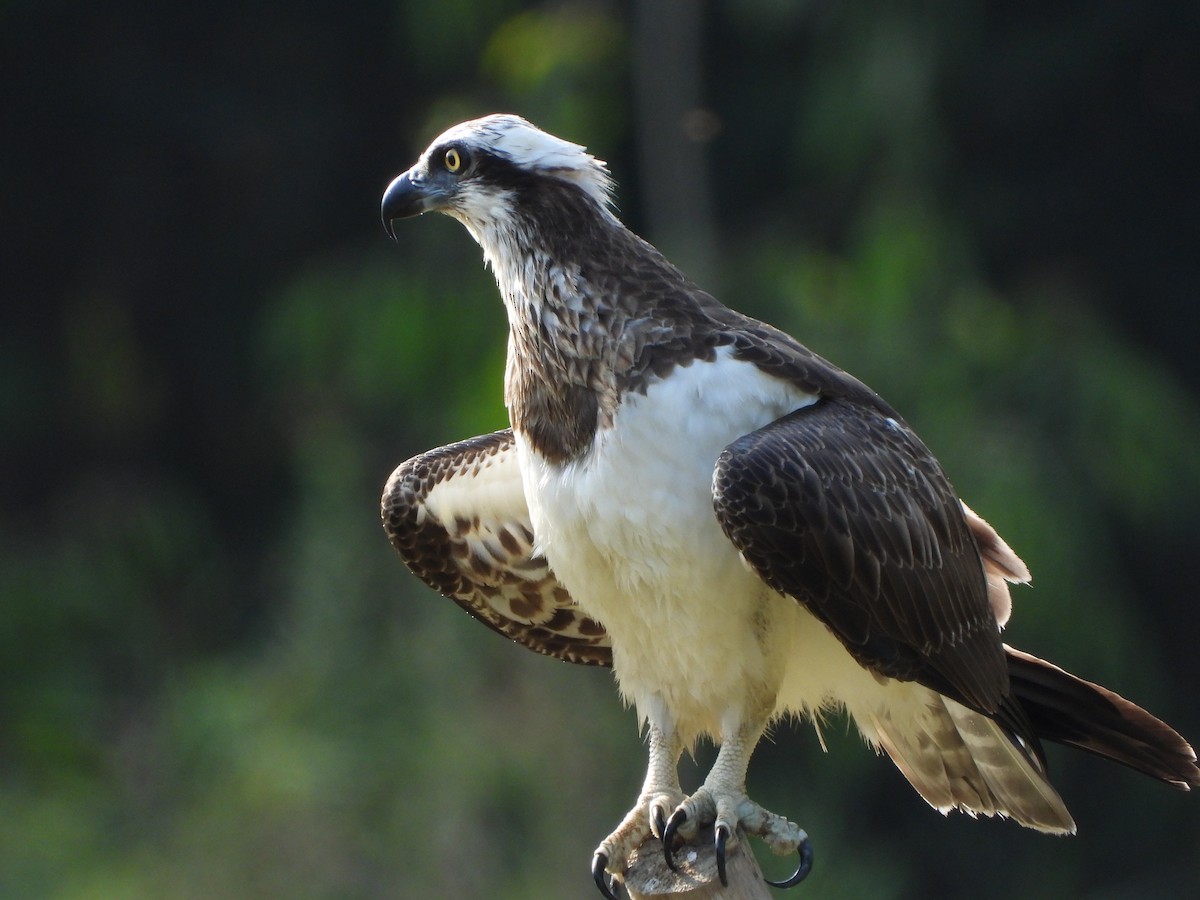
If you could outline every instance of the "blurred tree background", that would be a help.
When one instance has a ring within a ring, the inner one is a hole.
[[[607,674],[549,661],[502,641],[404,573],[377,524],[377,493],[392,466],[420,450],[500,426],[504,315],[474,243],[446,218],[403,225],[395,247],[377,223],[381,190],[442,127],[492,110],[516,111],[610,160],[624,218],[736,307],[780,325],[877,388],[916,425],[966,497],[1032,566],[1035,587],[1018,590],[1009,640],[1128,694],[1198,740],[1194,542],[1200,531],[1200,366],[1197,350],[1200,212],[1200,6],[1190,1],[917,4],[753,1],[522,4],[511,0],[75,4],[13,0],[2,7],[4,291],[0,364],[0,896],[17,898],[302,897],[591,897],[589,853],[634,799],[645,761],[632,713],[621,709]],[[1077,838],[1053,840],[1004,823],[935,815],[846,729],[828,728],[827,756],[807,726],[779,729],[750,770],[754,795],[810,829],[817,867],[796,897],[1176,897],[1200,895],[1200,802],[1078,753],[1050,752],[1055,779],[1080,823]]]

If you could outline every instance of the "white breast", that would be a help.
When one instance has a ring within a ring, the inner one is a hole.
[[[579,460],[563,465],[547,463],[518,436],[518,448],[535,535],[552,568],[582,608],[606,627],[614,644],[614,668],[626,698],[635,701],[643,716],[664,703],[683,732],[716,731],[715,712],[745,699],[748,685],[778,683],[782,677],[782,648],[772,648],[763,619],[766,604],[790,611],[795,604],[782,604],[742,562],[718,525],[712,507],[712,473],[717,456],[731,441],[812,402],[817,398],[721,352],[714,362],[694,362],[651,385],[645,394],[624,397],[611,426],[598,431],[592,450]]]

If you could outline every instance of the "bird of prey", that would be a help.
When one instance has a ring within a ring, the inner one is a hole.
[[[1076,825],[1047,777],[1042,739],[1080,747],[1183,789],[1200,784],[1195,752],[1171,727],[1116,694],[1001,642],[1010,607],[1009,584],[1028,581],[1028,569],[991,526],[959,499],[936,459],[899,414],[874,391],[779,330],[723,306],[618,220],[611,205],[613,186],[604,161],[514,115],[492,115],[451,127],[385,189],[381,217],[394,239],[393,221],[436,210],[458,219],[479,244],[499,286],[509,323],[505,397],[511,428],[430,451],[400,465],[386,484],[381,513],[390,540],[414,574],[501,634],[540,653],[583,664],[611,665],[623,697],[634,705],[648,735],[649,765],[637,803],[595,852],[591,871],[602,893],[613,898],[631,853],[652,834],[661,837],[669,864],[676,845],[712,825],[721,879],[726,849],[741,831],[760,836],[775,852],[801,854],[791,885],[806,875],[812,856],[804,831],[749,798],[745,781],[752,752],[773,719],[843,708],[869,743],[884,750],[930,806],[1006,817],[1043,832],[1072,833]],[[676,773],[681,752],[706,735],[720,745],[704,784],[687,796]]]

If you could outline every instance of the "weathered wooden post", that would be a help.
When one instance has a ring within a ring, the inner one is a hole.
[[[726,851],[726,870],[728,885],[723,885],[718,877],[712,827],[702,831],[696,842],[681,846],[674,856],[678,871],[673,871],[667,866],[660,841],[652,836],[634,853],[626,873],[625,888],[631,900],[654,900],[659,897],[674,900],[769,900],[771,895],[748,839],[744,834],[739,834],[739,840]]]

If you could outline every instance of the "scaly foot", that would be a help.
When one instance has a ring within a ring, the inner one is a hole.
[[[681,750],[679,742],[670,729],[651,722],[648,729],[649,745],[649,762],[646,778],[637,802],[614,831],[598,846],[593,858],[591,870],[597,886],[608,900],[616,900],[616,893],[630,856],[651,834],[662,839],[668,818],[684,797],[678,778],[676,767]]]
[[[780,887],[792,887],[806,877],[812,865],[812,850],[806,833],[795,824],[764,809],[746,795],[745,778],[750,756],[764,729],[766,719],[742,718],[740,722],[735,720],[723,729],[721,748],[702,787],[675,809],[668,822],[663,840],[665,861],[674,870],[673,852],[676,838],[693,839],[701,827],[713,823],[718,876],[726,885],[725,854],[727,846],[738,839],[739,829],[761,837],[776,854],[798,853],[801,861],[791,877],[773,885]]]
[[[615,892],[626,867],[630,855],[651,835],[663,839],[669,817],[678,806],[683,796],[681,791],[654,790],[640,795],[635,805],[627,814],[614,832],[601,842],[593,857],[592,874],[600,891],[610,900],[616,900]]]
[[[812,850],[807,834],[794,823],[761,807],[741,791],[733,792],[714,790],[705,785],[677,807],[668,821],[662,840],[667,865],[674,870],[674,845],[677,838],[686,839],[694,838],[702,826],[713,823],[718,874],[723,885],[727,883],[725,864],[726,849],[736,842],[739,830],[761,837],[775,854],[799,853],[800,862],[793,875],[781,882],[767,882],[781,888],[793,887],[806,877],[812,865]]]

